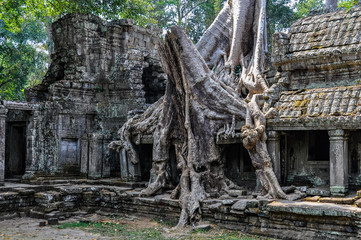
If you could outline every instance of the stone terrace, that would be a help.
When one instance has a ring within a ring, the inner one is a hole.
[[[180,209],[178,200],[169,199],[169,192],[155,197],[139,197],[140,185],[120,182],[115,187],[111,180],[103,181],[75,180],[65,181],[54,184],[33,185],[9,183],[0,188],[0,219],[7,219],[20,216],[29,216],[35,218],[47,219],[49,221],[56,222],[75,215],[79,216],[94,213],[110,215],[125,214],[139,215],[174,221],[178,220],[180,213]],[[256,199],[251,196],[242,195],[220,199],[209,199],[202,202],[201,207],[204,218],[210,222],[229,229],[233,229],[255,234],[286,239],[337,239],[341,236],[346,239],[359,239],[361,226],[361,209],[355,206],[321,202],[319,197],[311,198],[306,201],[295,202],[260,199]],[[345,198],[351,204],[361,197],[359,193],[359,197]],[[328,202],[334,202],[331,197]]]

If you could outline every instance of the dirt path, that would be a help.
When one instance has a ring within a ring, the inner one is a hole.
[[[76,217],[62,221],[57,225],[40,227],[39,223],[45,221],[41,219],[23,218],[19,218],[8,220],[0,221],[0,240],[70,240],[104,240],[145,239],[149,240],[156,239],[166,240],[175,239],[195,239],[199,240],[204,239],[226,239],[230,240],[243,239],[251,240],[262,239],[267,239],[255,236],[246,235],[236,231],[232,231],[221,229],[219,227],[212,225],[210,230],[203,230],[205,229],[196,230],[190,227],[184,228],[180,230],[172,228],[175,223],[166,222],[159,220],[131,216],[111,217],[95,214]]]
[[[0,222],[0,239],[9,240],[60,240],[78,239],[79,240],[102,240],[115,239],[113,238],[105,237],[98,234],[91,233],[78,229],[67,228],[65,229],[60,229],[55,226],[48,226],[40,227],[39,223],[45,221],[40,219],[26,218],[15,218],[17,219],[5,220]]]

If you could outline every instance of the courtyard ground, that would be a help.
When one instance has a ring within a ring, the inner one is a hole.
[[[40,226],[40,223],[46,221],[41,219],[26,218],[18,218],[6,220],[0,222],[0,239],[9,240],[33,240],[37,239],[42,240],[61,240],[65,239],[90,240],[104,240],[137,239],[201,239],[215,239],[219,240],[226,239],[232,240],[239,239],[246,240],[269,239],[241,233],[237,231],[233,231],[222,229],[214,225],[210,225],[211,228],[197,229],[190,227],[182,229],[174,229],[175,223],[164,221],[160,219],[153,219],[131,216],[126,216],[116,217],[95,214],[91,215],[71,218],[64,221],[60,221],[58,225],[50,225]]]

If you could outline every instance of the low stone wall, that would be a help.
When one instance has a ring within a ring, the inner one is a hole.
[[[284,239],[341,239],[359,239],[361,235],[360,229],[361,225],[361,209],[350,205],[339,205],[328,203],[300,202],[260,200],[254,199],[250,196],[242,196],[243,199],[213,199],[202,201],[201,208],[204,219],[225,228],[243,231],[249,233]],[[75,215],[93,213],[99,210],[111,214],[126,214],[139,215],[166,220],[177,221],[180,214],[180,208],[177,200],[170,199],[168,194],[160,195],[152,198],[138,197],[140,189],[133,189],[129,187],[96,185],[87,185],[72,185],[32,186],[7,189],[2,187],[0,195],[0,209],[2,213],[1,218],[20,216],[28,216],[36,218],[55,219],[61,219]]]

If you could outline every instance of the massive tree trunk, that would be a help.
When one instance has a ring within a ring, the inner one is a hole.
[[[332,9],[336,9],[337,7],[338,1],[336,0],[326,0],[325,3],[326,8]]]
[[[234,127],[237,120],[245,120],[246,124],[242,128],[243,143],[250,155],[258,177],[268,197],[275,198],[287,198],[280,187],[272,168],[272,164],[266,146],[266,119],[273,116],[274,110],[263,107],[263,95],[268,88],[263,71],[266,46],[265,0],[233,0],[226,4],[216,19],[195,47],[180,27],[173,27],[166,37],[165,43],[161,48],[161,57],[164,69],[169,79],[164,97],[154,104],[143,115],[129,120],[119,131],[120,141],[112,142],[109,146],[114,149],[125,148],[132,162],[136,164],[139,160],[132,141],[132,135],[153,134],[154,143],[152,176],[147,188],[142,191],[142,195],[153,195],[164,189],[173,188],[172,197],[179,198],[182,211],[178,226],[197,221],[201,217],[200,202],[207,197],[216,197],[236,186],[225,176],[220,150],[216,143],[216,137],[222,127],[226,124],[232,123],[230,128],[222,134],[235,136]],[[172,141],[175,147],[178,167],[181,171],[179,186],[171,186],[169,171],[169,149]],[[234,69],[240,65],[242,71],[237,77]],[[241,91],[248,94],[246,99],[239,96]]]

